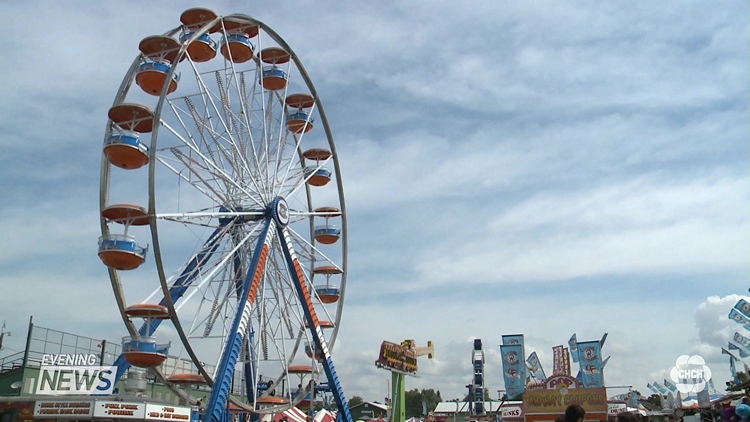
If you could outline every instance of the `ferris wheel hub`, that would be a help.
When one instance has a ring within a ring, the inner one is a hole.
[[[282,196],[278,196],[271,202],[270,207],[270,211],[273,218],[280,227],[286,227],[289,222],[289,209],[288,205],[286,201]]]

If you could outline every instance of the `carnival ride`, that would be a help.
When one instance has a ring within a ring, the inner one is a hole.
[[[418,370],[417,357],[427,355],[430,360],[434,355],[434,347],[431,341],[427,341],[427,346],[417,347],[415,340],[405,340],[399,344],[386,341],[382,342],[379,356],[375,363],[378,368],[382,368],[390,371],[392,375],[391,384],[391,410],[389,420],[391,422],[403,422],[406,420],[405,415],[405,383],[404,375],[410,375],[415,376]]]
[[[485,355],[482,349],[482,339],[474,339],[472,354],[472,361],[473,373],[472,382],[466,386],[469,390],[470,414],[477,415],[482,415],[485,413],[484,404],[485,399],[484,394],[485,390],[484,383],[484,371]]]
[[[136,379],[147,368],[185,398],[184,387],[204,384],[212,389],[203,420],[227,420],[230,407],[254,414],[278,412],[304,402],[324,375],[343,421],[352,420],[330,353],[340,326],[347,270],[346,212],[338,157],[329,125],[314,85],[296,53],[273,29],[244,13],[221,16],[208,9],[190,8],[180,15],[180,24],[162,34],[142,38],[137,56],[125,74],[109,112],[104,138],[100,188],[101,235],[98,254],[108,270],[116,301],[130,336],[123,338],[123,353],[117,361],[118,379],[127,372]],[[170,355],[176,349],[195,366],[188,371],[170,373],[162,366],[171,343],[157,343],[157,337],[173,340]]]

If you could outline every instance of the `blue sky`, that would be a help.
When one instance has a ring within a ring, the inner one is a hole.
[[[680,354],[702,354],[712,369],[718,388],[730,375],[719,349],[738,328],[725,317],[750,284],[748,227],[748,15],[747,2],[447,2],[304,2],[300,3],[215,1],[204,5],[220,14],[245,13],[266,23],[284,38],[303,61],[323,101],[339,155],[348,214],[349,266],[345,312],[333,356],[346,394],[382,401],[390,374],[373,366],[381,340],[435,342],[435,360],[420,362],[420,377],[407,379],[407,388],[436,388],[446,400],[462,396],[471,376],[471,339],[483,338],[487,355],[487,385],[492,392],[503,388],[498,345],[502,334],[525,333],[528,352],[536,350],[547,372],[551,371],[551,349],[576,333],[582,342],[610,332],[603,354],[612,356],[604,374],[608,385],[632,385],[644,392],[646,383],[666,377]],[[124,334],[106,272],[97,256],[99,165],[107,111],[142,38],[174,28],[185,5],[136,1],[126,3],[78,2],[74,8],[55,2],[1,3],[0,15],[7,17],[0,64],[5,83],[0,84],[0,196],[0,229],[5,240],[0,253],[0,314],[14,332],[0,356],[20,349],[30,314],[38,325],[114,341]]]

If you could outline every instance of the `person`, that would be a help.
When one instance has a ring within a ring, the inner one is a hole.
[[[565,422],[583,422],[585,417],[585,411],[581,405],[575,404],[571,404],[566,408],[565,415]]]
[[[638,422],[638,418],[632,413],[628,412],[622,412],[617,414],[617,422]]]

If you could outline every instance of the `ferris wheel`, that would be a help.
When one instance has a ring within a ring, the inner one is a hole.
[[[113,292],[130,336],[123,338],[123,355],[117,360],[118,378],[131,367],[150,368],[168,385],[208,384],[212,390],[205,416],[217,421],[239,394],[247,398],[237,404],[253,412],[271,412],[309,404],[316,385],[327,382],[344,420],[352,420],[328,349],[334,344],[342,317],[347,273],[346,211],[337,151],[320,99],[298,56],[280,36],[262,22],[242,14],[220,16],[208,9],[192,8],[180,15],[181,24],[161,35],[148,36],[139,43],[139,54],[127,71],[107,116],[100,184],[101,235],[98,255],[108,268]],[[191,371],[177,372],[164,363],[176,351],[194,365]],[[162,340],[175,338],[171,347]]]

